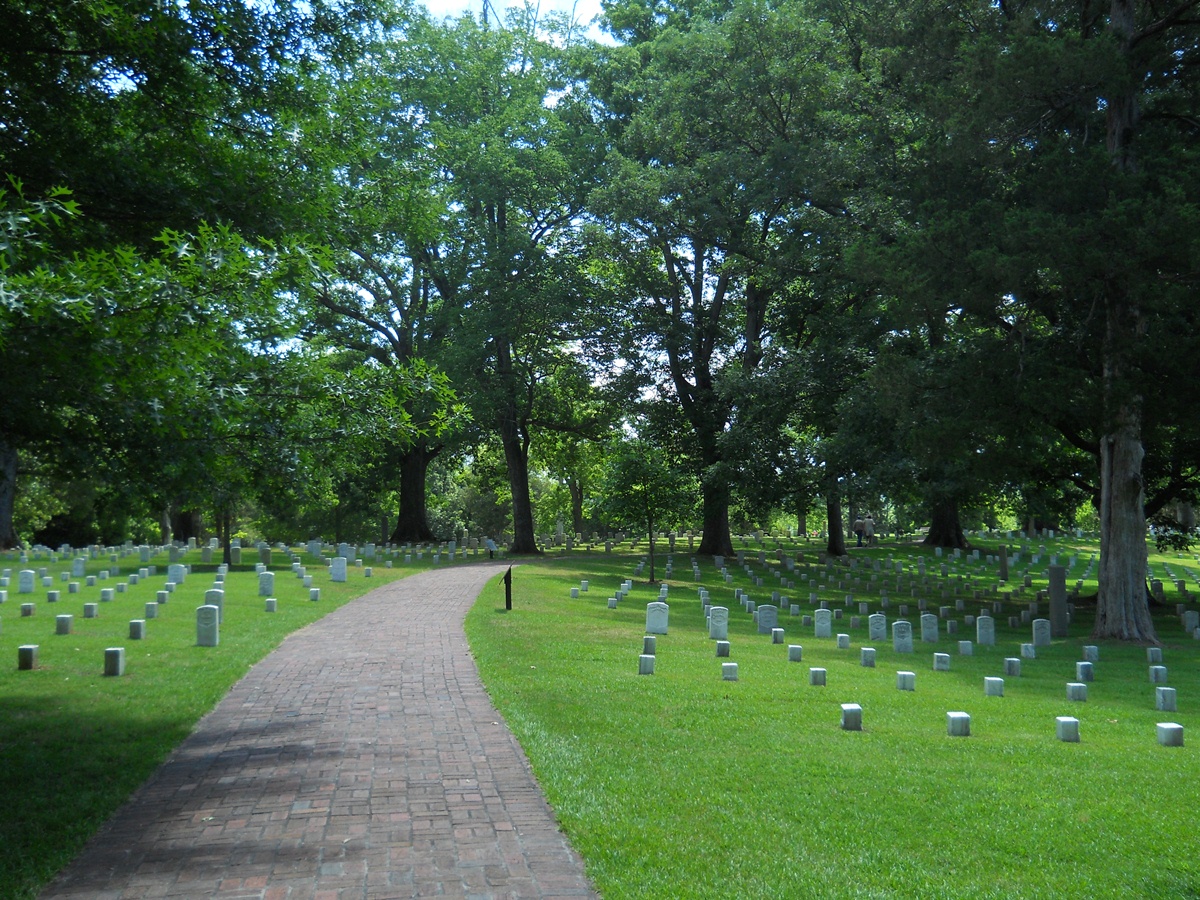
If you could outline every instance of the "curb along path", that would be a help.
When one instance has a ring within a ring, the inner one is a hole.
[[[326,900],[427,897],[488,898],[575,898],[596,896],[530,771],[525,756],[482,687],[464,635],[462,620],[482,588],[503,566],[481,564],[416,574],[381,587],[293,635],[248,673],[44,892],[41,900],[219,897],[225,900]]]

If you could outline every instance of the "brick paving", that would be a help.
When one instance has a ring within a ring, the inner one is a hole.
[[[418,574],[381,587],[295,634],[247,674],[41,896],[44,900],[129,900],[145,898],[221,898],[225,900],[383,900],[416,897],[487,898],[564,898],[597,897],[530,771],[526,758],[482,687],[463,632],[463,618],[497,564],[459,566]]]

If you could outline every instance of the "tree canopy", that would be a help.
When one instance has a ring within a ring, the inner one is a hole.
[[[951,9],[905,0],[889,7],[821,0],[606,0],[597,42],[574,23],[530,9],[436,21],[422,7],[365,0],[185,4],[85,2],[9,5],[0,12],[0,172],[8,181],[0,202],[0,542],[141,538],[150,529],[337,533],[416,542],[498,522],[515,552],[537,552],[563,519],[577,532],[614,526],[615,473],[652,459],[681,509],[676,524],[701,532],[700,553],[730,553],[732,530],[819,512],[829,553],[844,554],[846,522],[870,506],[894,531],[919,521],[929,544],[968,546],[968,527],[1008,520],[1035,529],[1093,519],[1102,541],[1098,634],[1150,640],[1144,545],[1148,518],[1188,543],[1200,478],[1200,434],[1191,416],[1200,252],[1199,1],[966,2]],[[650,514],[621,517],[653,532]]]

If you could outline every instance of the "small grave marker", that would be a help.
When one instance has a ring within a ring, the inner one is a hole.
[[[114,648],[107,648],[104,653],[104,675],[107,677],[119,677],[124,675],[125,671],[125,649],[120,647]]]
[[[1055,718],[1056,726],[1056,735],[1057,739],[1063,742],[1080,742],[1079,719],[1072,717],[1061,716]]]
[[[862,707],[858,704],[841,704],[841,710],[842,714],[841,721],[841,726],[842,730],[856,731],[862,731]]]

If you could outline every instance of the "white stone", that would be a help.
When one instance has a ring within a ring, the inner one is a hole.
[[[913,639],[911,622],[903,620],[898,620],[892,624],[894,651],[898,653],[913,653]]]
[[[1177,746],[1182,747],[1184,744],[1183,726],[1176,723],[1157,723],[1156,727],[1158,743],[1163,746]]]
[[[904,691],[915,691],[915,673],[908,671],[897,671],[897,689]]]
[[[832,629],[832,611],[828,609],[819,609],[814,612],[814,626],[816,638],[832,638],[833,634]]]
[[[731,648],[729,640],[718,640],[716,643],[716,655],[718,658],[729,657]]]
[[[216,608],[218,612],[218,621],[223,623],[223,613],[224,591],[220,589],[208,589],[204,595],[204,605]]]
[[[933,658],[933,667],[935,671],[950,671],[950,655],[946,653],[934,653]]]
[[[641,654],[639,657],[639,675],[653,675],[656,656],[648,654]]]
[[[970,736],[970,716],[966,712],[958,711],[947,712],[947,732],[949,736]]]
[[[817,686],[826,686],[826,668],[813,667],[809,669],[810,685]]]
[[[104,675],[111,677],[119,677],[125,674],[125,652],[124,648],[117,647],[115,648],[106,648],[104,655]]]
[[[837,646],[838,649],[850,649],[850,638],[849,634],[841,633],[836,636]]]
[[[1167,681],[1167,667],[1159,665],[1153,665],[1149,667],[1149,679],[1152,684],[1165,684]]]
[[[646,624],[645,631],[649,634],[659,634],[666,635],[668,631],[669,605],[659,600],[646,605]]]
[[[1032,624],[1033,638],[1033,646],[1038,647],[1047,647],[1051,645],[1051,624],[1050,619],[1040,618],[1034,620]]]
[[[990,616],[981,616],[976,619],[976,642],[982,646],[995,646],[995,632],[994,619]]]
[[[1004,696],[1004,682],[1003,678],[997,677],[984,677],[985,696],[996,696],[1000,697]]]
[[[738,681],[738,664],[734,662],[722,663],[722,679],[728,681]]]
[[[1055,718],[1056,726],[1056,736],[1058,740],[1065,742],[1080,742],[1079,720],[1073,717],[1061,716]]]
[[[715,606],[710,608],[709,613],[709,638],[713,640],[728,640],[728,632],[729,610],[725,607]]]
[[[1076,682],[1089,683],[1094,681],[1094,674],[1093,663],[1086,661],[1078,661],[1076,664]]]
[[[335,583],[343,583],[347,581],[347,558],[344,556],[339,556],[332,559],[330,567],[331,581]]]
[[[1021,657],[1027,659],[1032,659],[1036,658],[1036,647],[1031,643],[1022,643],[1020,649]]]
[[[973,646],[972,642],[968,640],[969,641],[958,641],[958,651],[960,655],[967,656],[973,655]]]
[[[1155,709],[1158,711],[1177,711],[1177,707],[1176,688],[1160,686],[1155,688],[1156,696],[1156,702]]]
[[[56,635],[68,635],[72,633],[73,629],[73,622],[74,616],[69,614],[56,616]]]
[[[1071,682],[1066,684],[1066,692],[1067,700],[1077,702],[1087,702],[1087,683],[1075,682]]]
[[[864,647],[860,649],[860,667],[875,668],[876,654],[875,648]]]
[[[858,704],[841,704],[841,727],[844,730],[857,731],[862,731],[862,707]]]
[[[921,638],[922,642],[931,643],[936,643],[939,639],[939,621],[937,616],[928,613],[922,615],[920,619],[921,631]]]
[[[204,647],[215,647],[219,645],[219,634],[220,608],[210,605],[205,605],[197,608],[197,645]]]

